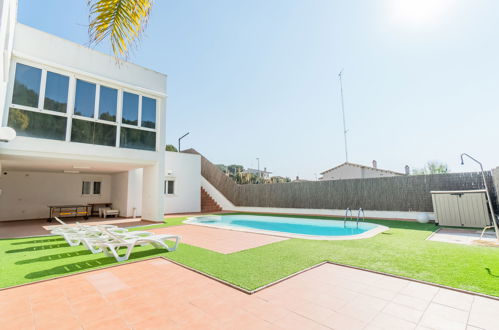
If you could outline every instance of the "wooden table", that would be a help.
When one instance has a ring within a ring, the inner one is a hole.
[[[51,222],[54,217],[66,218],[71,217],[82,217],[87,220],[91,214],[92,207],[90,205],[74,204],[71,205],[49,205],[49,215],[48,222]]]

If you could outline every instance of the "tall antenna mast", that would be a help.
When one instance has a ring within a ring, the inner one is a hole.
[[[341,103],[343,119],[344,136],[345,156],[346,162],[348,162],[348,158],[347,141],[347,134],[348,130],[346,128],[346,123],[344,105],[343,91],[342,82],[342,75],[343,69],[338,73],[340,85],[341,99]]]

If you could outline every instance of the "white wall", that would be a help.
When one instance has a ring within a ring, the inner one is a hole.
[[[0,176],[0,188],[2,192],[0,195],[0,221],[9,220],[28,219],[47,218],[49,213],[47,205],[54,204],[83,204],[99,202],[109,202],[111,199],[111,175],[101,175],[75,174],[40,172],[8,171],[6,175]],[[96,195],[84,196],[81,194],[82,180],[102,180],[101,195]]]
[[[14,33],[16,21],[17,9],[17,0],[0,0],[0,118],[2,118],[4,107],[8,81],[10,69],[11,53],[14,41]]]
[[[175,190],[173,195],[165,195],[165,201],[164,214],[178,213],[200,212],[201,208],[201,191],[201,159],[199,155],[175,152],[165,152],[165,179],[171,179],[175,180]]]

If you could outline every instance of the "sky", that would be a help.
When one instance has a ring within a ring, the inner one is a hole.
[[[146,31],[139,45],[129,56],[130,61],[168,75],[167,124],[167,143],[177,145],[177,139],[187,132],[191,132],[182,142],[182,148],[194,148],[214,163],[235,164],[256,168],[260,157],[260,167],[279,175],[314,180],[320,173],[345,161],[342,114],[338,73],[343,70],[344,103],[346,116],[349,162],[369,165],[376,159],[379,168],[403,172],[405,165],[419,169],[429,161],[445,162],[452,172],[476,170],[478,166],[468,161],[461,167],[458,156],[465,151],[484,163],[486,170],[499,165],[499,2],[492,0],[260,0],[243,1],[223,0],[156,0]],[[84,45],[88,44],[88,9],[85,0],[19,0],[19,22]],[[110,54],[107,44],[95,48]]]

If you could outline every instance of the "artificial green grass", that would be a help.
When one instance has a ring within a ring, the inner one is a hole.
[[[297,239],[291,239],[227,255],[185,244],[181,244],[176,252],[169,253],[148,247],[137,247],[132,254],[131,261],[161,256],[199,270],[249,290],[252,290],[323,261],[330,261],[398,275],[491,295],[499,296],[499,249],[489,247],[469,246],[429,241],[424,240],[437,228],[432,224],[385,220],[370,221],[371,222],[388,226],[390,230],[368,239],[341,241],[320,241]],[[117,264],[114,260],[101,254],[92,255],[82,247],[69,247],[62,239],[55,237],[12,239],[0,240],[0,288]],[[180,224],[185,218],[166,219],[166,223],[153,226],[164,227]],[[132,229],[149,229],[151,226]]]

